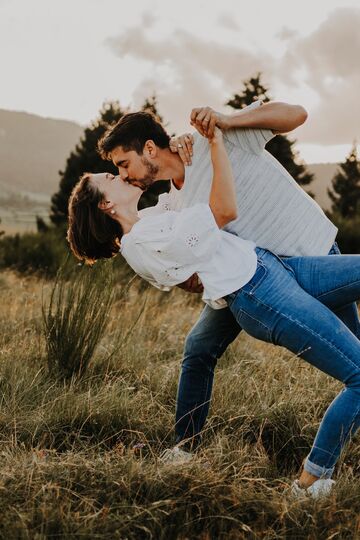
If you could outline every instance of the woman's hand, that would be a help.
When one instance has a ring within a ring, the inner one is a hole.
[[[184,134],[177,137],[172,137],[169,144],[170,150],[174,153],[178,153],[180,157],[185,165],[191,165],[192,161],[191,162],[191,157],[193,154],[193,146],[194,142],[193,135],[189,133]]]
[[[213,138],[214,131],[216,126],[223,130],[229,129],[229,117],[226,115],[218,112],[214,110],[210,107],[200,107],[192,109],[190,117],[190,124],[196,128],[202,136],[209,138]]]

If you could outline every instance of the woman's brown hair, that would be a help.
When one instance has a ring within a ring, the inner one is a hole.
[[[98,205],[104,198],[97,186],[90,182],[92,173],[85,173],[74,187],[69,200],[68,209],[69,222],[67,234],[67,239],[70,245],[72,251],[77,258],[92,266],[98,258],[110,258],[118,253],[123,232],[121,225],[103,212]]]

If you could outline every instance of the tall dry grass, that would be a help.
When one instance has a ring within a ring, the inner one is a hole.
[[[74,376],[82,376],[87,369],[97,346],[103,335],[108,321],[109,314],[115,295],[113,284],[112,266],[106,261],[91,268],[86,266],[74,267],[70,273],[66,264],[60,268],[52,288],[49,301],[43,303],[42,309],[47,355],[47,361],[50,372],[56,376],[68,379]]]
[[[220,361],[217,370],[211,411],[197,459],[186,466],[161,466],[158,453],[172,444],[175,400],[184,338],[202,307],[197,299],[180,291],[166,294],[141,286],[136,278],[126,290],[115,281],[108,325],[83,376],[65,382],[49,374],[42,316],[42,301],[49,302],[53,284],[5,272],[0,275],[1,312],[0,321],[0,456],[1,463],[0,496],[0,538],[82,538],[137,539],[227,539],[360,538],[360,445],[357,437],[343,456],[336,470],[337,487],[332,496],[322,501],[293,502],[286,494],[286,488],[297,473],[309,448],[324,410],[342,386],[285,351],[241,335]]]

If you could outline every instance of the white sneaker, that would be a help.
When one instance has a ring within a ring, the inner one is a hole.
[[[298,499],[303,498],[310,497],[314,499],[318,499],[325,496],[329,495],[336,481],[329,479],[319,479],[314,482],[309,488],[302,488],[299,484],[298,480],[294,481],[291,486],[290,491],[291,496]]]
[[[164,450],[161,455],[159,459],[161,463],[166,464],[182,464],[187,463],[193,459],[193,454],[189,452],[183,450],[177,446],[169,449]]]

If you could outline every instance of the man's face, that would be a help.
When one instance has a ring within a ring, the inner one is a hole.
[[[119,174],[124,181],[130,184],[138,187],[145,191],[156,181],[159,170],[159,167],[146,158],[145,155],[139,155],[136,151],[132,150],[125,152],[121,146],[117,146],[111,153],[111,158],[114,165],[118,168]]]

